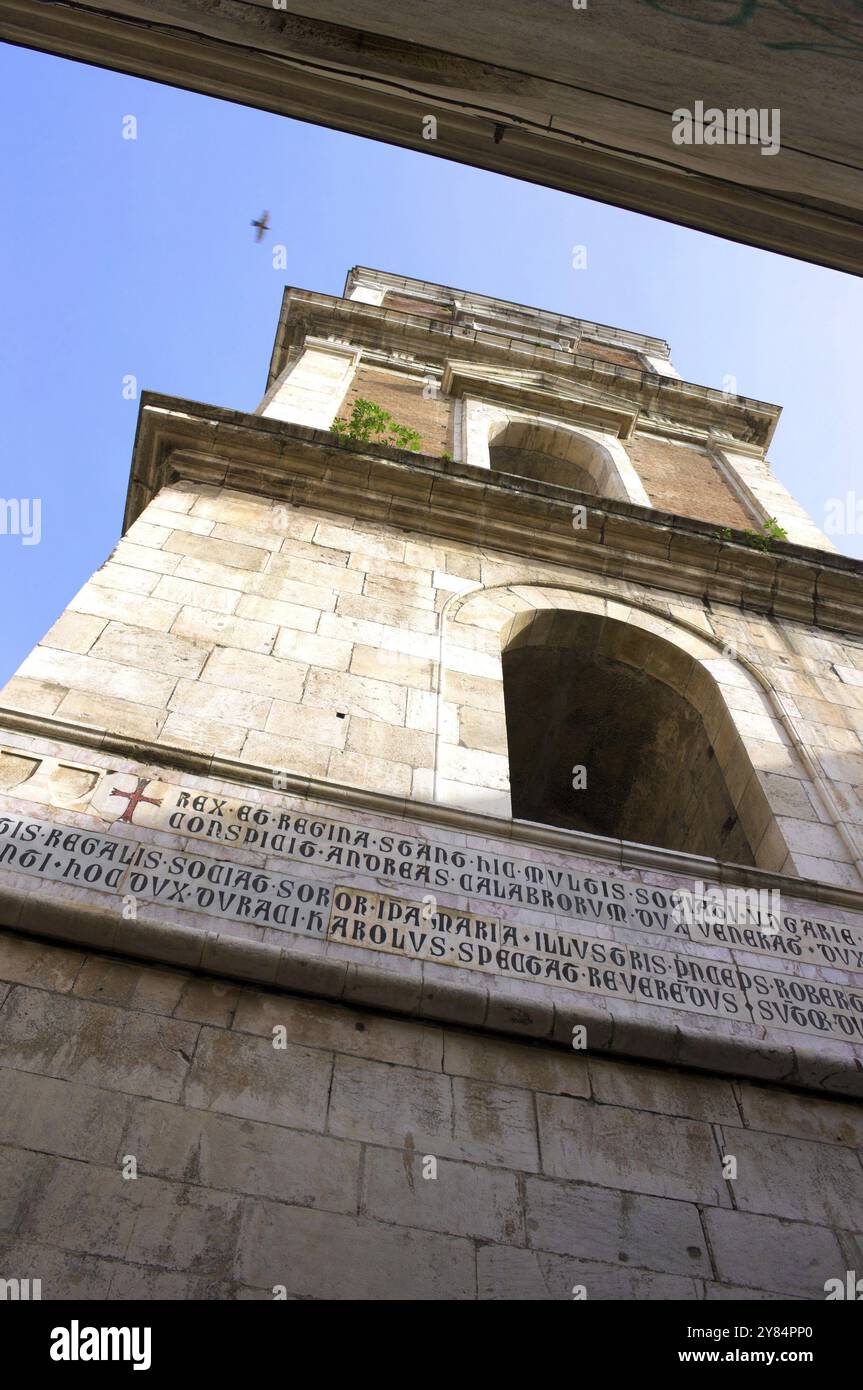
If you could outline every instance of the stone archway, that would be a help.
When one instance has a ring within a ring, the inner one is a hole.
[[[797,851],[786,834],[787,812],[775,800],[774,783],[795,779],[801,795],[819,804],[819,797],[766,677],[749,669],[709,633],[649,606],[646,600],[628,603],[591,588],[580,589],[529,578],[523,583],[512,581],[454,596],[446,612],[441,654],[435,798],[450,804],[507,818],[524,805],[517,788],[514,809],[504,678],[505,653],[530,648],[533,660],[546,644],[571,645],[574,615],[586,650],[633,693],[632,681],[653,680],[668,688],[653,695],[655,714],[667,722],[665,734],[657,732],[652,748],[662,750],[668,720],[685,707],[693,743],[718,771],[712,848],[692,837],[675,840],[679,850],[719,857],[735,853],[737,861],[792,875],[798,874]],[[592,833],[625,838],[620,823],[613,828],[606,809],[594,803]],[[819,812],[818,834],[836,841],[836,858],[846,858],[838,828]],[[561,768],[585,762],[567,748],[560,753]],[[714,756],[707,758],[694,730],[698,719]],[[625,825],[628,834],[647,834],[643,816],[639,832],[633,819]],[[545,716],[533,704],[526,714],[536,724]]]
[[[475,466],[593,494],[650,507],[651,502],[620,439],[611,432],[467,397],[463,406],[464,451],[467,462]]]
[[[513,817],[745,864],[755,864],[754,850],[734,804],[699,708],[684,694],[693,662],[665,639],[617,620],[582,612],[540,612],[511,624],[502,655]]]

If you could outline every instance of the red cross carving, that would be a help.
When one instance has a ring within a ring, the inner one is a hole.
[[[135,791],[130,793],[116,788],[112,789],[110,795],[128,798],[128,804],[120,818],[121,822],[133,823],[133,810],[142,802],[161,806],[163,799],[150,798],[143,795],[143,789],[148,785],[150,778],[138,778]]]

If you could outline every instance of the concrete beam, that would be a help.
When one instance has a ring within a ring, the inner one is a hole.
[[[523,4],[522,0],[498,0],[493,9],[474,0],[404,1],[397,7],[379,0],[287,0],[291,11],[257,0],[0,0],[0,37],[12,42],[497,171],[855,273],[863,270],[861,140],[863,116],[863,19],[844,16],[847,7],[814,0],[804,9],[775,0],[728,0],[719,23],[713,7],[676,0],[605,0],[580,11],[560,3]],[[781,151],[766,157],[756,145],[674,145],[671,112],[703,100],[706,106],[778,109],[781,114]],[[426,115],[437,117],[437,139],[423,138]]]

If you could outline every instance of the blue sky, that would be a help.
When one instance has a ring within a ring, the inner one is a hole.
[[[6,597],[0,629],[0,684],[11,674],[118,540],[138,405],[123,396],[123,378],[136,376],[139,387],[243,410],[254,409],[263,392],[284,283],[339,295],[349,266],[366,264],[668,338],[676,367],[689,380],[721,388],[732,375],[740,393],[785,406],[770,457],[778,476],[822,525],[827,500],[854,490],[860,472],[858,411],[863,284],[858,280],[556,192],[308,125],[9,46],[0,49],[0,141],[7,217],[2,226],[2,369],[0,373],[0,498],[41,498],[43,538],[37,546],[0,533],[0,590]],[[256,246],[249,221],[269,208],[273,232]],[[833,537],[840,549],[863,558],[863,537]],[[272,268],[272,243],[287,246],[287,270]],[[574,245],[587,247],[587,269],[572,269]],[[137,119],[137,140],[122,139],[127,115]]]

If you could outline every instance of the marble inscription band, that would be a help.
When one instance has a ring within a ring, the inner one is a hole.
[[[341,873],[347,871],[405,885],[455,894],[501,906],[508,904],[540,914],[615,927],[624,926],[707,945],[743,950],[863,974],[863,922],[831,921],[787,912],[741,922],[731,910],[724,920],[711,899],[706,912],[679,909],[687,889],[635,883],[610,875],[588,875],[515,854],[500,854],[333,819],[323,815],[224,797],[124,774],[104,775],[87,809],[109,823],[124,821],[193,839]],[[14,796],[27,798],[27,783],[15,788]]]
[[[666,949],[639,949],[614,941],[520,924],[436,904],[352,888],[336,881],[263,869],[52,822],[0,816],[0,869],[170,906],[171,910],[196,912],[354,946],[600,995],[860,1043],[863,1039],[863,991],[847,986],[750,969],[724,960],[709,960]],[[604,892],[615,886],[637,892],[638,886],[602,882]]]

